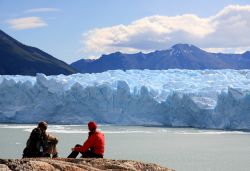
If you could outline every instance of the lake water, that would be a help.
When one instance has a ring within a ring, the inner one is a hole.
[[[176,169],[178,171],[229,171],[233,170],[242,171],[250,171],[250,133],[231,131],[203,130],[197,129],[152,127],[122,126],[99,125],[99,129],[105,133],[106,148],[105,151],[105,158],[116,159],[122,159],[137,160],[147,162],[156,163],[167,167]],[[12,125],[0,124],[0,158],[21,158],[22,152],[30,132],[36,125]],[[60,157],[66,157],[69,153],[71,148],[77,143],[82,144],[87,137],[87,126],[71,125],[49,125],[48,132],[57,136],[59,139],[58,149]]]

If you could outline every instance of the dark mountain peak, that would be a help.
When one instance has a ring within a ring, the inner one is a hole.
[[[206,53],[206,52],[199,48],[193,45],[189,44],[177,44],[173,46],[169,49],[167,50],[169,51],[171,56],[173,55],[177,55],[178,56],[180,54],[187,54],[202,53]]]
[[[242,57],[246,58],[250,58],[250,51],[247,51],[243,53],[242,56]]]
[[[111,60],[115,59],[114,60],[119,58],[120,60],[123,56],[124,58],[124,54],[120,52],[113,52],[115,53],[108,54],[104,54],[98,59],[96,60],[103,60],[107,59]]]
[[[177,44],[171,47],[173,48],[170,49],[179,50],[202,50],[197,47],[191,44]]]
[[[109,55],[116,56],[123,56],[124,54],[118,51],[113,53],[112,53]]]
[[[76,70],[64,62],[59,60],[45,52],[37,48],[25,45],[8,35],[1,30],[0,31],[0,73],[2,75],[36,75],[36,73],[43,73],[47,75],[52,75],[63,74],[68,75],[76,72]]]
[[[86,62],[91,62],[95,60],[96,59],[86,59],[82,58],[84,59],[80,59]]]
[[[82,59],[86,61],[84,62],[92,62],[96,60],[94,59]]]
[[[80,62],[89,63],[94,61],[94,59],[83,59],[85,58],[78,60]],[[75,63],[74,61],[72,64]]]
[[[7,34],[0,29],[0,36],[4,36],[7,35]]]
[[[250,55],[250,51],[247,51],[242,54],[243,55]]]
[[[0,29],[0,40],[6,42],[10,42],[18,44],[22,44],[21,43],[7,34]]]
[[[188,49],[193,45],[185,44],[176,44],[171,47],[174,49]]]
[[[117,56],[124,55],[120,52],[118,51],[113,53],[107,54],[103,54],[100,58],[107,56]]]

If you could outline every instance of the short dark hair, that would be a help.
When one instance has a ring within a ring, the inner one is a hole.
[[[46,130],[48,125],[47,122],[43,121],[42,121],[38,123],[38,127],[43,129]]]

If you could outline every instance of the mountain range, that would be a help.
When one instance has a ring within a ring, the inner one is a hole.
[[[37,48],[25,45],[11,37],[2,31],[0,29],[0,75],[36,75],[36,73],[43,73],[47,75],[54,75],[63,74],[67,75],[72,74],[78,72],[74,68],[62,61]]]
[[[193,45],[187,44],[177,44],[166,50],[159,50],[149,53],[144,53],[126,54],[119,52],[112,53],[107,55],[103,55],[99,58],[94,60],[84,59],[79,60],[69,65],[66,63],[35,47],[27,46],[16,40],[0,30],[0,75],[36,75],[36,73],[43,73],[47,75],[55,75],[62,74],[67,75],[79,72],[84,73],[97,73],[109,70],[114,70],[121,69],[119,70],[140,69],[158,70],[173,69],[190,69],[194,70],[211,69],[250,69],[250,51],[240,54],[235,54],[215,53],[207,52]]]
[[[146,54],[144,53],[126,54],[119,52],[113,53],[106,55],[102,55],[99,59],[93,60],[86,59],[82,59],[71,64],[73,67],[83,73],[96,73],[103,72],[109,70],[114,70],[119,69],[123,70],[136,69],[164,70],[165,69],[191,69],[195,70],[210,69],[250,69],[250,52],[248,51],[242,54],[235,54],[213,53],[207,52],[193,45],[187,44],[177,44],[166,50],[156,51]]]

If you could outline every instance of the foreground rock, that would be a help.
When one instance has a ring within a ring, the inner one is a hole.
[[[73,159],[59,158],[55,159],[43,158],[29,158],[24,159],[0,159],[0,171],[4,171],[15,170],[13,171],[22,170],[31,170],[48,171],[52,171],[56,170],[61,171],[61,170],[72,171],[87,171],[108,170],[120,170],[147,171],[174,171],[174,170],[162,167],[158,165],[154,164],[128,160],[121,160],[99,159]]]

